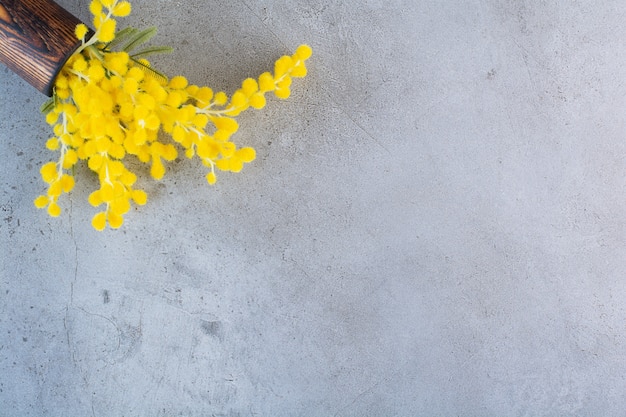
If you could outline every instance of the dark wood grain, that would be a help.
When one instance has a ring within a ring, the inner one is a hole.
[[[44,94],[50,96],[55,78],[63,65],[80,44],[74,34],[75,26],[81,21],[54,2],[49,0],[0,0],[0,61]]]

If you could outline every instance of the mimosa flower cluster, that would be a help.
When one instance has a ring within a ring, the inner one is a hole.
[[[146,192],[136,187],[137,176],[124,164],[129,155],[150,166],[150,175],[155,179],[160,180],[166,171],[164,162],[176,159],[181,149],[188,158],[198,158],[207,168],[206,180],[210,184],[216,183],[217,171],[240,172],[245,164],[255,160],[255,150],[250,147],[238,147],[230,138],[239,129],[235,117],[250,107],[261,110],[266,104],[265,93],[272,92],[281,99],[289,97],[292,78],[306,76],[305,62],[312,53],[310,46],[300,45],[292,56],[284,56],[276,61],[273,73],[265,72],[256,79],[248,77],[231,97],[205,86],[190,85],[185,77],[178,76],[168,79],[150,66],[145,57],[151,53],[162,52],[168,48],[154,47],[133,53],[134,49],[152,36],[153,30],[140,31],[130,28],[118,31],[115,18],[127,16],[131,11],[130,2],[114,0],[94,0],[89,4],[93,17],[93,31],[83,24],[77,25],[75,34],[83,43],[65,65],[55,82],[53,97],[44,110],[47,122],[53,126],[54,135],[46,143],[47,148],[58,153],[58,160],[43,164],[40,177],[48,184],[47,193],[36,198],[35,206],[46,210],[53,218],[60,215],[59,197],[74,188],[73,166],[83,160],[98,176],[100,186],[89,195],[89,204],[101,209],[93,216],[92,225],[97,230],[120,227],[132,204],[143,205],[147,200]],[[169,135],[160,135],[161,130]]]

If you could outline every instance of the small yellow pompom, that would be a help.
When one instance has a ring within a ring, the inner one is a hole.
[[[303,60],[307,60],[312,54],[312,49],[309,45],[303,44],[296,49],[295,56],[298,59]]]
[[[86,25],[82,23],[81,23],[77,25],[75,29],[75,34],[78,40],[83,40],[88,31],[88,29]]]
[[[137,68],[136,66],[129,69],[127,74],[126,75],[127,77],[134,78],[138,81],[144,80],[143,79],[145,75],[144,71],[138,67]]]
[[[121,227],[123,223],[123,217],[111,211],[109,211],[107,216],[110,227],[114,229],[117,229]]]
[[[225,104],[227,104],[226,103],[228,99],[227,95],[223,92],[219,92],[215,94],[214,99],[214,103],[221,106]]]
[[[88,198],[88,202],[93,206],[96,207],[102,204],[103,202],[100,193],[101,195],[100,190],[96,190],[90,194]]]
[[[119,178],[123,185],[130,187],[131,186],[135,183],[137,178],[136,175],[131,172],[126,170],[122,175],[121,173],[120,178]]]
[[[102,165],[103,161],[103,159],[102,155],[98,154],[93,154],[88,160],[88,166],[92,171],[96,171],[97,172]]]
[[[59,115],[56,113],[52,111],[46,114],[46,122],[51,125],[55,124],[57,122],[58,118]]]
[[[236,150],[236,146],[234,143],[230,142],[225,142],[220,145],[220,152],[224,158],[229,158],[234,155],[234,154]]]
[[[240,149],[236,152],[237,159],[238,158],[243,162],[248,163],[252,161],[256,158],[256,150],[250,147],[245,147]]]
[[[101,231],[105,229],[106,225],[106,214],[103,212],[98,212],[92,219],[92,225],[97,231]]]
[[[77,107],[70,103],[64,103],[61,110],[69,115],[73,116],[77,114]]]
[[[113,52],[105,55],[105,61],[107,64],[107,68],[122,76],[126,74],[128,70],[129,56],[126,52]],[[115,75],[111,79],[114,86],[119,86],[121,83],[121,79]]]
[[[232,137],[232,132],[228,132],[224,130],[218,130],[214,133],[213,137],[216,141],[223,142],[228,141],[230,137],[231,135]]]
[[[183,76],[176,76],[171,79],[169,83],[169,87],[172,89],[182,89],[186,88],[188,83],[187,79]]]
[[[94,61],[94,62],[89,68],[87,72],[87,75],[92,82],[98,82],[104,78],[105,77],[105,73],[104,69],[100,63],[98,62],[100,61]]]
[[[230,169],[230,159],[220,159],[215,162],[215,167],[216,167],[220,170],[225,171],[229,171]]]
[[[133,95],[137,93],[138,87],[138,83],[136,79],[132,78],[128,78],[124,80],[123,90],[124,92],[129,95]]]
[[[152,130],[156,130],[158,129],[160,125],[160,121],[158,117],[153,113],[152,113],[146,118],[145,123],[145,127],[148,129]]]
[[[112,11],[113,16],[122,17],[128,16],[131,12],[131,4],[127,1],[120,1],[115,6]]]
[[[60,206],[54,201],[50,203],[47,210],[48,214],[52,217],[57,217],[59,216],[61,212],[61,210]]]
[[[157,103],[161,104],[162,103],[167,99],[167,91],[163,88],[159,86],[157,86],[150,91],[150,93]]]
[[[192,118],[191,123],[198,129],[204,129],[206,126],[209,120],[207,116],[203,114],[197,114]]]
[[[213,97],[213,92],[211,88],[207,87],[202,87],[198,89],[199,90],[195,93],[195,97],[204,104],[208,104],[209,102]]]
[[[84,147],[83,145],[79,150],[83,152],[83,156],[81,156],[81,159],[85,159],[90,157],[94,154],[96,153],[96,149],[95,142],[94,140],[89,140],[84,143]]]
[[[137,129],[132,136],[128,136],[128,138],[132,139],[133,142],[135,146],[141,146],[145,144],[147,140],[147,134],[145,129]],[[133,153],[126,143],[125,141],[124,147],[125,145],[126,149],[129,153]],[[137,156],[143,161],[140,156],[140,155]]]
[[[230,159],[229,170],[232,172],[236,173],[240,172],[243,168],[243,161],[235,157]]]
[[[66,88],[57,88],[56,91],[57,97],[61,99],[62,100],[64,100],[70,97],[70,90],[69,90]]]
[[[34,201],[35,208],[36,207],[40,209],[45,208],[48,204],[50,200],[49,197],[43,195],[39,195]]]
[[[184,97],[179,91],[171,91],[167,96],[165,103],[169,106],[176,109],[183,103]]]
[[[109,207],[112,212],[116,214],[121,216],[127,213],[130,209],[130,203],[128,199],[124,197],[120,197],[122,198],[117,198],[111,202],[110,207]]]
[[[96,16],[100,15],[102,12],[102,3],[98,0],[92,0],[89,7],[91,13]]]
[[[242,89],[243,93],[249,96],[256,92],[259,88],[258,84],[256,80],[251,78],[247,78],[242,84]]]
[[[206,175],[206,179],[209,185],[214,185],[216,182],[216,175],[214,172],[210,172]]]
[[[143,205],[146,204],[147,200],[147,194],[142,190],[133,190],[132,193],[132,198],[135,203],[139,205]]]
[[[137,105],[134,109],[133,112],[133,116],[137,121],[146,119],[150,113],[150,110],[146,107],[141,105]]]
[[[175,141],[180,142],[178,143],[183,142],[187,134],[186,130],[181,126],[180,125],[176,125],[173,129],[172,136]]]
[[[112,19],[106,19],[100,26],[100,32],[98,36],[101,41],[106,43],[112,41],[115,37],[116,21]]]
[[[138,100],[138,104],[145,107],[145,108],[149,110],[153,110],[156,106],[156,102],[154,98],[150,95],[145,93],[140,93],[137,98]]]
[[[294,77],[301,78],[306,76],[307,74],[307,69],[304,63],[300,63],[293,68],[290,74]]]
[[[217,158],[220,152],[220,148],[218,144],[212,140],[207,136],[204,140],[198,143],[197,149],[197,153],[199,157],[203,159],[204,162],[207,162],[207,160],[213,160]],[[206,166],[210,166],[210,164]]]
[[[61,187],[62,185],[63,192],[68,193],[72,190],[75,184],[75,181],[73,177],[69,175],[65,174],[64,174],[61,179]]]
[[[292,78],[286,75],[280,80],[276,84],[277,89],[281,89],[290,87],[292,83]]]
[[[109,78],[108,79],[111,84],[111,87],[114,88],[118,88],[122,85],[123,81],[122,77],[115,75],[114,75]]]
[[[62,165],[64,169],[69,169],[74,165],[75,165],[78,160],[78,157],[77,152],[72,149],[69,149],[65,154],[63,158]]]
[[[290,89],[287,87],[279,89],[277,89],[275,90],[275,94],[278,98],[285,99],[289,97],[290,95]]]
[[[244,108],[248,106],[248,100],[245,93],[241,91],[236,91],[233,95],[231,99],[231,106],[235,108],[235,109],[239,109]]]
[[[269,72],[265,72],[259,76],[259,87],[260,91],[264,92],[271,91],[275,88],[275,82],[273,76]]]
[[[53,200],[59,197],[62,193],[62,186],[60,181],[58,180],[54,180],[50,185],[48,189],[47,194],[49,197],[53,197]]]
[[[274,76],[277,78],[280,77],[289,71],[293,66],[293,59],[289,56],[283,56],[277,60],[275,64],[275,72]]]
[[[63,133],[63,128],[62,124],[58,124],[53,127],[53,133],[57,136],[61,136]]]
[[[79,59],[75,60],[73,64],[73,68],[75,71],[82,72],[86,70],[87,68],[87,63],[81,56]]]
[[[238,124],[236,120],[232,118],[226,117],[220,117],[218,118],[214,118],[213,121],[215,125],[218,130],[223,130],[230,133],[235,133],[238,129]]]
[[[165,168],[163,164],[158,157],[154,159],[150,170],[150,174],[153,178],[158,180],[162,179],[162,178],[165,173]]]
[[[125,171],[124,164],[120,161],[108,161],[107,166],[109,173],[112,177],[116,178],[122,175]],[[115,195],[117,196],[124,192],[123,185],[118,182],[114,182]]]
[[[119,112],[120,116],[124,119],[128,119],[132,118],[134,109],[133,104],[132,102],[124,102],[120,104]],[[132,85],[131,87],[128,88],[132,88]]]
[[[46,183],[50,183],[56,179],[57,179],[58,175],[57,168],[57,163],[55,162],[48,162],[41,167],[40,172],[42,178]]]
[[[176,111],[176,121],[179,123],[186,123],[190,121],[191,121],[196,114],[196,108],[193,106],[187,105],[182,107]]]
[[[92,20],[94,28],[97,30],[99,30],[102,24],[106,19],[106,14],[102,13],[98,14],[94,14],[93,20]]]
[[[114,188],[112,184],[106,183],[104,184],[103,184],[100,190],[100,198],[101,198],[103,202],[107,203],[111,202],[114,198],[115,197],[114,192]]]
[[[58,88],[66,89],[69,86],[67,77],[65,75],[61,74],[59,74],[55,80],[55,87]]]
[[[161,155],[164,159],[168,161],[172,161],[176,159],[178,155],[176,148],[172,145],[168,144],[164,146],[163,147],[161,151]]]
[[[70,145],[72,141],[72,139],[70,135],[68,134],[63,134],[59,139],[61,144],[62,143],[65,145]]]
[[[259,109],[263,108],[266,104],[266,100],[263,94],[260,93],[256,93],[250,97],[249,102],[250,106],[251,106],[256,109]]]

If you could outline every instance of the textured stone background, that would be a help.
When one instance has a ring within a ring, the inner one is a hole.
[[[77,171],[78,182],[59,219],[50,219],[31,202],[44,188],[37,169],[51,157],[44,145],[49,129],[37,112],[43,97],[2,66],[0,72],[0,414],[4,416],[458,416],[624,415],[626,383],[626,144],[626,4],[622,1],[398,1],[280,0],[194,1],[136,0],[128,24],[160,27],[157,43],[172,45],[177,52],[154,60],[168,74],[184,73],[194,82],[233,92],[244,78],[268,70],[275,59],[306,41],[315,49],[307,79],[296,80],[290,101],[271,100],[263,111],[242,114],[236,142],[256,147],[259,157],[240,174],[222,174],[215,188],[205,185],[203,166],[185,159],[171,164],[163,182],[152,181],[144,170],[141,181],[150,196],[149,204],[130,213],[122,230],[97,233],[89,226],[94,210],[86,200],[96,181],[83,167]],[[58,1],[83,19],[88,19],[87,0]]]

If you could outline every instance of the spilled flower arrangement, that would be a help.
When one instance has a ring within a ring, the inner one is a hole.
[[[127,16],[131,11],[130,2],[114,0],[91,0],[90,7],[95,31],[90,31],[84,23],[76,25],[75,34],[82,44],[64,66],[54,83],[53,96],[42,107],[46,120],[53,128],[54,135],[46,143],[47,148],[58,153],[58,159],[43,165],[40,170],[42,179],[48,184],[47,192],[35,199],[34,204],[53,217],[60,215],[59,197],[74,188],[73,167],[80,161],[86,161],[88,167],[98,175],[100,187],[89,195],[89,204],[101,209],[93,216],[92,225],[98,231],[104,230],[108,224],[112,228],[119,228],[132,203],[143,206],[147,200],[147,192],[135,187],[137,176],[124,164],[130,154],[150,166],[150,175],[155,179],[161,179],[165,172],[164,161],[173,161],[181,148],[187,158],[197,157],[207,168],[206,181],[215,184],[218,171],[240,172],[244,164],[255,160],[255,150],[250,147],[238,147],[230,139],[239,127],[235,117],[250,107],[261,110],[266,104],[265,94],[271,92],[281,99],[289,97],[292,78],[306,76],[305,61],[312,55],[311,47],[300,45],[292,56],[284,56],[276,61],[273,73],[265,72],[256,79],[250,78],[244,80],[240,89],[230,96],[205,86],[190,85],[184,76],[176,76],[169,79],[152,67],[146,57],[170,49],[163,47],[149,47],[138,50],[155,32],[154,28],[141,31],[133,28],[118,30],[115,18]]]

